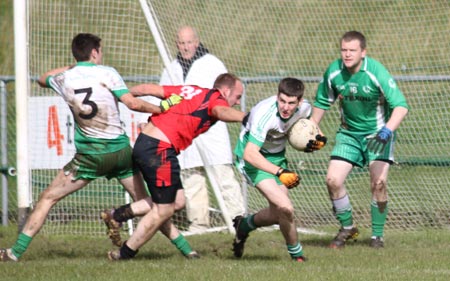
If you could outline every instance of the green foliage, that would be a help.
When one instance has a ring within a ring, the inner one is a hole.
[[[292,262],[289,257],[281,233],[277,231],[252,233],[246,245],[246,250],[241,260],[234,259],[231,250],[232,235],[219,233],[188,237],[191,244],[203,257],[199,260],[185,260],[164,236],[158,235],[143,247],[133,261],[119,262],[111,262],[107,260],[106,253],[112,246],[107,238],[92,238],[65,236],[48,236],[38,235],[27,252],[19,263],[0,264],[1,281],[12,280],[97,280],[246,280],[370,280],[449,280],[450,274],[448,267],[450,263],[448,236],[448,231],[425,230],[407,234],[397,233],[388,233],[384,249],[375,250],[368,247],[369,234],[363,230],[361,240],[349,243],[344,250],[334,250],[326,248],[333,236],[326,236],[300,234],[305,253],[309,260],[303,264]],[[1,247],[14,243],[16,228],[0,228]]]

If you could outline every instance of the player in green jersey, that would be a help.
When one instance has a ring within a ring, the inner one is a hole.
[[[347,239],[356,239],[359,233],[353,221],[352,214],[352,207],[344,183],[354,166],[362,167],[368,164],[370,173],[372,229],[370,247],[379,248],[384,246],[383,234],[388,210],[387,179],[389,167],[393,162],[393,156],[395,137],[395,131],[408,112],[408,105],[404,96],[387,70],[382,64],[366,55],[366,39],[362,33],[355,31],[349,31],[343,35],[340,41],[341,58],[331,63],[325,72],[323,78],[318,87],[312,113],[311,120],[319,124],[325,113],[334,102],[338,101],[341,114],[341,124],[336,136],[336,144],[332,150],[326,180],[327,187],[336,217],[342,226],[329,247],[333,248],[343,248]]]

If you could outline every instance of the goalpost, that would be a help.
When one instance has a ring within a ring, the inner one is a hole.
[[[412,230],[424,227],[439,228],[450,227],[450,183],[448,172],[450,160],[450,100],[446,97],[450,91],[450,55],[445,47],[449,45],[449,25],[441,20],[450,17],[450,12],[445,1],[374,1],[366,2],[350,0],[260,1],[241,0],[219,1],[198,1],[102,0],[71,1],[57,0],[28,1],[28,31],[25,45],[16,46],[16,51],[28,47],[26,83],[34,79],[49,69],[73,63],[70,47],[71,37],[80,32],[88,32],[100,35],[104,44],[104,63],[116,68],[130,87],[139,82],[159,82],[159,76],[166,62],[176,54],[175,35],[180,25],[191,25],[197,29],[202,43],[225,63],[228,69],[242,78],[245,84],[244,110],[248,110],[259,101],[277,92],[277,85],[281,78],[291,76],[302,79],[306,85],[306,98],[312,101],[318,83],[327,65],[339,56],[339,38],[346,31],[353,29],[362,31],[368,39],[368,55],[382,62],[396,78],[411,107],[411,111],[398,131],[399,138],[396,144],[396,164],[391,167],[389,178],[389,194],[390,208],[387,225],[387,231]],[[31,206],[37,199],[39,194],[73,155],[73,122],[70,112],[62,99],[49,90],[41,89],[33,82],[27,90],[21,88],[17,80],[16,91],[26,95],[17,104],[26,99],[30,117],[27,122],[18,116],[18,130],[26,128],[28,150],[24,150],[23,139],[17,135],[18,154],[27,153],[18,163],[19,189],[31,188]],[[299,172],[302,178],[301,186],[289,192],[295,206],[298,227],[316,230],[332,228],[334,233],[337,226],[325,186],[325,176],[329,157],[338,123],[338,105],[335,105],[320,125],[330,142],[322,151],[307,155],[288,148],[287,155],[291,168]],[[49,233],[68,233],[90,235],[104,234],[105,230],[98,216],[101,209],[124,204],[124,192],[116,180],[97,180],[78,192],[64,199],[54,207],[42,231]],[[355,220],[361,227],[370,227],[370,197],[368,172],[366,168],[354,170],[346,182],[353,205]],[[211,227],[231,228],[223,218],[220,203],[210,188]],[[252,212],[267,206],[267,202],[252,186],[246,190],[248,212]],[[136,139],[138,114],[122,109],[124,125],[133,143]],[[181,213],[175,215],[175,223],[183,230],[187,229],[185,214]],[[232,145],[236,142],[240,124],[229,124]],[[154,15],[154,22],[149,24],[147,14]],[[156,29],[162,37],[155,36],[151,29]]]

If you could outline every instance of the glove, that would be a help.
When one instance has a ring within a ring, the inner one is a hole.
[[[286,169],[280,168],[276,174],[276,175],[285,186],[289,189],[290,189],[298,185],[300,181],[300,179],[297,173],[291,171]]]
[[[381,153],[384,149],[386,145],[390,140],[392,136],[392,131],[388,128],[384,126],[382,129],[380,129],[375,137],[369,139],[368,144],[368,150],[372,152],[373,153],[377,154]]]
[[[171,107],[179,103],[183,100],[183,97],[180,96],[175,94],[173,94],[168,98],[166,99],[161,101],[160,106],[161,112],[165,112],[166,111]]]
[[[325,136],[318,134],[317,134],[315,138],[315,140],[310,139],[304,152],[307,153],[313,152],[319,150],[325,146],[327,142],[327,138]]]

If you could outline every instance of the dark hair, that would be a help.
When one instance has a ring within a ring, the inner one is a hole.
[[[299,101],[303,96],[305,88],[304,84],[301,80],[294,78],[288,77],[281,80],[278,87],[278,94],[282,93],[288,96],[294,96],[298,98]]]
[[[350,32],[346,32],[342,37],[340,42],[342,43],[344,41],[346,42],[354,40],[358,40],[360,42],[360,46],[363,51],[366,47],[366,41],[365,37],[361,32],[355,31],[348,31]]]
[[[224,87],[230,88],[230,89],[234,88],[237,82],[237,81],[241,81],[241,79],[235,75],[231,73],[222,73],[224,74],[220,74],[216,79],[214,83],[214,88],[217,89]]]
[[[72,53],[77,62],[83,61],[87,61],[90,59],[90,55],[93,49],[99,51],[101,39],[97,36],[89,33],[79,33],[73,38],[72,43]]]

